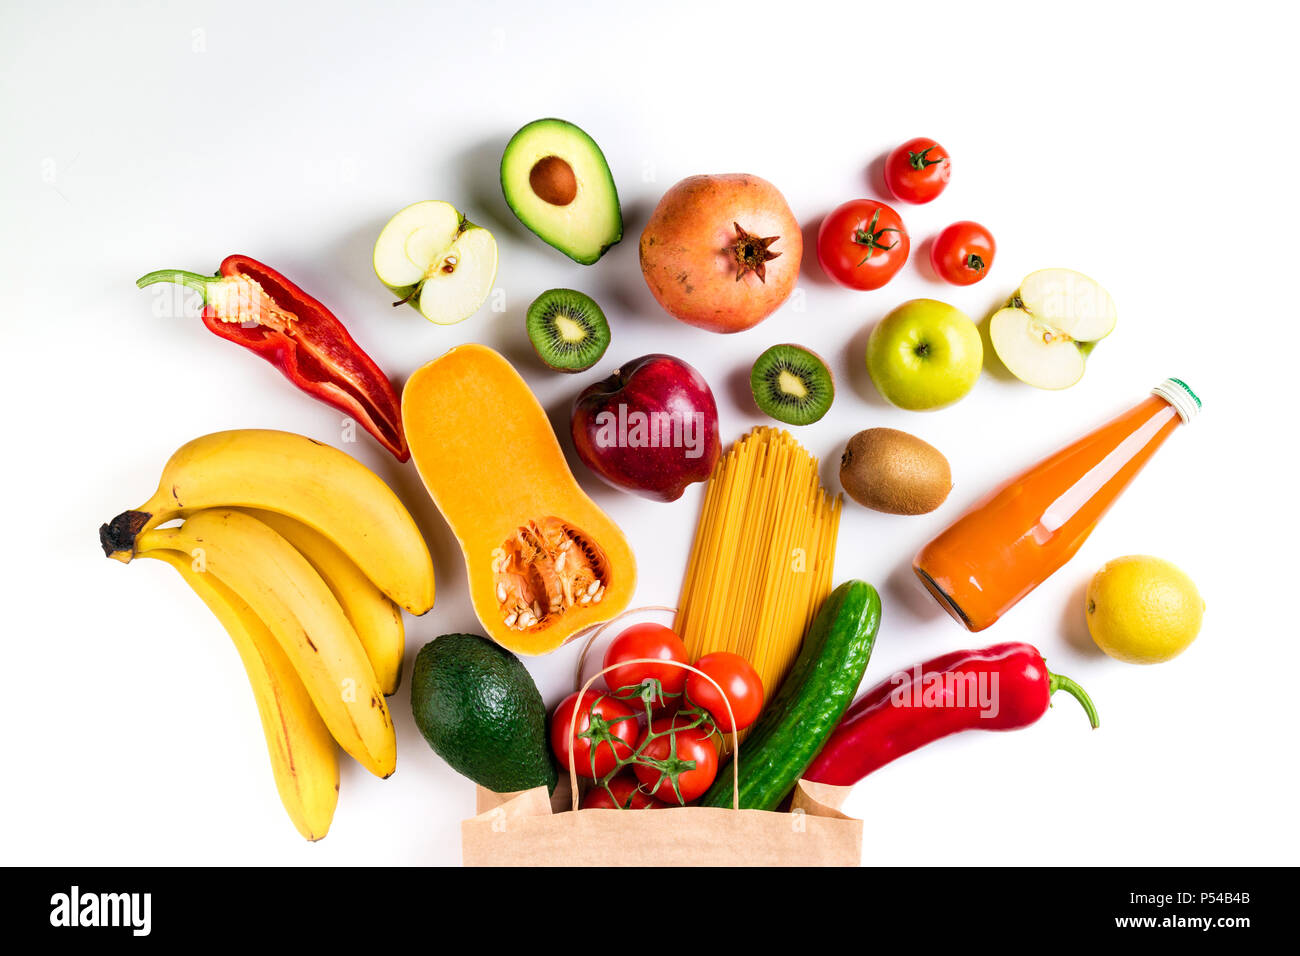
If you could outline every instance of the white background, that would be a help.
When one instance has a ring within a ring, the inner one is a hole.
[[[95,539],[99,523],[150,496],[167,455],[190,437],[233,426],[280,427],[338,443],[340,417],[190,318],[159,319],[133,279],[158,267],[210,272],[233,251],[264,259],[331,306],[396,382],[458,342],[487,342],[516,362],[564,436],[573,395],[635,355],[667,350],[698,366],[714,386],[725,442],[762,422],[744,385],[750,362],[769,344],[796,339],[829,358],[840,386],[831,414],[798,434],[834,488],[840,448],[857,429],[884,424],[914,432],[948,455],[957,487],[937,514],[900,519],[846,504],[835,578],[864,577],[882,590],[885,618],[867,682],[948,650],[1025,639],[1094,695],[1104,724],[1096,733],[1067,697],[1030,730],[951,737],[887,767],[858,786],[846,809],[866,819],[866,863],[1216,864],[1296,862],[1296,593],[1295,410],[1282,388],[1295,373],[1296,136],[1292,34],[1263,4],[1233,3],[1224,13],[1194,4],[617,4],[319,3],[6,4],[0,18],[0,172],[6,535],[0,860],[27,863],[455,863],[474,788],[431,753],[412,725],[405,685],[392,701],[399,729],[399,772],[382,782],[347,763],[334,828],[321,844],[303,843],[279,808],[251,695],[228,638],[175,574],[158,564],[106,562]],[[921,593],[908,568],[913,551],[995,482],[1127,407],[1168,375],[1185,377],[1207,402],[1203,416],[1175,434],[1074,559],[988,633],[968,636]],[[988,369],[968,399],[935,414],[886,407],[866,377],[862,354],[871,325],[905,298],[939,296],[980,319],[1032,269],[1060,264],[1090,273],[1114,294],[1121,320],[1074,389],[1039,392]],[[658,309],[639,276],[636,240],[659,195],[686,174],[755,172],[779,186],[806,230],[802,313],[789,304],[756,329],[728,339],[681,325]],[[626,239],[594,267],[578,266],[525,231],[504,205],[496,179],[503,144],[524,122],[552,114],[581,124],[605,150],[622,198]],[[383,222],[406,203],[447,199],[497,236],[506,308],[446,329],[397,309],[371,272],[370,249]],[[819,218],[843,200],[880,194],[880,157],[914,135],[936,136],[954,155],[952,185],[934,204],[900,208],[914,241],[913,260],[885,290],[859,294],[828,285],[811,250]],[[1202,636],[1182,658],[1151,668],[1112,662],[1091,645],[1082,616],[1082,588],[1104,560],[1131,553],[1157,553],[1189,571],[1209,604]],[[604,488],[575,460],[579,480],[626,530],[640,560],[639,604],[675,602],[703,487],[666,506]],[[538,292],[558,285],[588,290],[611,316],[614,343],[597,369],[571,378],[542,370],[522,334],[523,310]],[[427,534],[438,570],[438,606],[408,622],[408,658],[438,633],[474,629],[459,551],[416,476],[364,436],[351,450],[395,486]],[[964,217],[985,222],[998,238],[998,260],[984,283],[958,290],[927,277],[926,238]],[[528,663],[550,704],[568,690],[574,646]]]

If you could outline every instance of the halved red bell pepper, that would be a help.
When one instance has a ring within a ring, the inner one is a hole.
[[[211,277],[172,269],[153,272],[136,281],[140,288],[159,282],[176,282],[203,295],[203,322],[214,334],[245,347],[271,363],[302,390],[354,418],[402,463],[410,454],[402,426],[398,395],[386,375],[355,341],[331,311],[278,272],[250,257],[232,254],[222,262],[218,273]]]

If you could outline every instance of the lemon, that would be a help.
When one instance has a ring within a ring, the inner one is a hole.
[[[1196,637],[1201,627],[1205,604],[1192,580],[1172,562],[1146,555],[1132,555],[1108,561],[1094,576],[1087,591],[1085,607],[1089,630],[1094,641],[1107,655],[1122,661],[1145,664],[1167,661],[1184,651]]]

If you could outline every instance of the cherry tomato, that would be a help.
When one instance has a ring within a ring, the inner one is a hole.
[[[817,247],[818,260],[826,274],[841,285],[858,290],[873,290],[884,286],[901,268],[908,258],[910,247],[909,236],[897,212],[886,204],[872,200],[862,199],[847,202],[832,211],[823,221],[819,229]]]
[[[944,190],[951,175],[951,162],[947,151],[931,138],[915,138],[905,143],[890,153],[886,161],[884,172],[885,182],[891,193],[899,200],[918,204],[930,202]]]
[[[575,764],[577,775],[591,779],[603,777],[614,769],[617,762],[630,756],[636,743],[640,729],[633,710],[625,704],[602,692],[589,689],[584,696],[574,731]],[[557,707],[551,719],[550,741],[562,772],[566,772],[569,764],[569,747],[566,738],[578,699],[578,692],[573,692]],[[610,734],[612,739],[595,740],[582,735],[592,730],[593,723]]]
[[[733,729],[722,694],[708,680],[694,673],[687,675],[686,694],[691,701],[709,712],[719,729],[724,732],[745,729],[757,719],[764,703],[764,692],[760,676],[743,656],[729,652],[715,652],[702,656],[694,666],[711,677],[722,687],[736,722]]]
[[[655,719],[644,733],[638,747],[642,745],[651,732],[664,734],[646,742],[641,756],[667,762],[663,768],[636,763],[633,768],[636,776],[652,796],[670,805],[680,805],[697,799],[707,791],[716,777],[719,759],[714,735],[704,727],[687,727],[668,734],[671,727],[690,723],[679,716]]]
[[[936,273],[947,282],[957,285],[969,285],[979,281],[986,275],[993,262],[996,246],[992,235],[984,226],[972,221],[960,221],[947,226],[936,238],[930,250],[931,263]]]
[[[585,793],[580,804],[580,809],[632,809],[663,808],[665,804],[653,798],[641,785],[633,773],[625,770],[608,781],[608,790],[605,786],[595,785]]]
[[[688,663],[688,653],[681,639],[668,627],[652,623],[643,623],[631,626],[620,633],[608,646],[602,662],[606,668],[625,661],[647,659]],[[605,674],[606,685],[621,698],[634,697],[644,683],[652,679],[659,680],[664,695],[681,695],[688,671],[670,664],[627,664]],[[668,704],[668,699],[662,698],[654,703],[656,710]]]

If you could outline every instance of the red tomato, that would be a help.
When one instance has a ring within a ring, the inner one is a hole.
[[[826,274],[841,285],[860,290],[871,290],[881,288],[897,273],[909,257],[910,239],[897,212],[884,203],[863,199],[844,203],[827,216],[819,229],[817,247],[818,260]]]
[[[948,226],[937,236],[931,248],[930,255],[932,265],[938,275],[948,282],[957,285],[969,285],[979,281],[985,276],[993,262],[996,246],[991,233],[980,224],[972,221],[959,221]]]
[[[655,799],[642,787],[633,773],[626,771],[618,774],[608,781],[608,788],[598,785],[594,786],[584,794],[580,805],[580,809],[634,809],[661,808],[666,805]]]
[[[948,152],[931,138],[915,138],[905,143],[890,153],[886,161],[884,172],[885,182],[891,193],[899,200],[917,204],[930,202],[944,190],[950,177],[951,163]]]
[[[680,729],[670,736],[667,732],[672,726],[690,723],[678,716],[655,719],[637,744],[639,749],[651,732],[664,734],[646,742],[640,755],[666,763],[662,768],[636,763],[633,768],[636,776],[651,795],[670,805],[680,805],[697,799],[707,791],[716,777],[719,759],[713,735],[703,727]]]
[[[638,738],[639,726],[634,713],[628,706],[604,693],[589,689],[584,696],[574,731],[575,764],[578,775],[592,779],[603,777],[614,769],[617,762],[630,756]],[[573,692],[557,707],[551,719],[550,740],[562,772],[567,772],[569,762],[568,731],[578,699],[578,692]],[[597,739],[583,734],[609,733],[609,738]]]
[[[711,677],[722,687],[737,722],[733,728],[723,698],[713,684],[697,674],[689,673],[686,685],[686,694],[691,701],[708,711],[721,731],[728,733],[748,727],[757,719],[764,703],[764,692],[760,676],[743,656],[729,652],[715,652],[701,657],[694,666]]]
[[[632,660],[647,659],[688,663],[687,649],[681,640],[670,628],[650,622],[631,626],[620,633],[609,645],[604,655],[603,666],[608,667]],[[655,679],[659,681],[664,695],[681,695],[688,671],[670,664],[653,664],[627,664],[607,673],[605,679],[607,686],[621,697],[635,696],[636,690],[648,680]],[[668,700],[662,699],[656,703],[656,708],[667,705]]]

